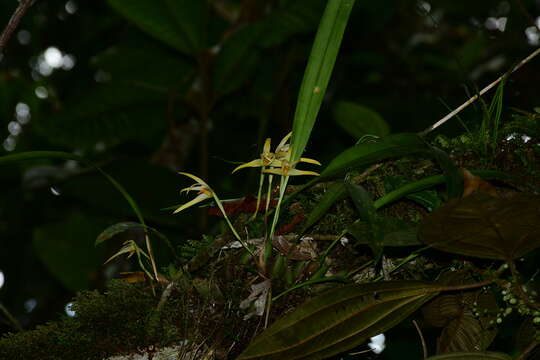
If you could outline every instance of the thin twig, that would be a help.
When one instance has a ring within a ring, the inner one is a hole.
[[[527,347],[520,355],[519,357],[514,360],[525,360],[536,347],[540,344],[537,340],[533,340]]]
[[[525,58],[510,70],[501,76],[496,80],[484,88],[477,94],[472,97],[457,108],[441,119],[423,131],[418,134],[420,135],[425,135],[440,126],[460,112],[475,101],[494,87],[506,77],[516,71],[524,65],[530,61],[540,53],[540,48],[535,50],[535,51]]]
[[[0,36],[0,54],[2,53],[5,46],[11,37],[13,33],[17,27],[22,18],[25,14],[32,4],[34,0],[22,0],[12,15],[9,21],[4,30]]]
[[[427,359],[427,354],[428,356],[426,343],[421,330],[417,322],[413,319],[412,321],[419,335],[421,341],[423,352],[423,359]]]

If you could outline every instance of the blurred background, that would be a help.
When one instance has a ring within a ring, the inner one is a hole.
[[[190,184],[175,172],[184,170],[202,177],[225,199],[256,193],[259,174],[255,171],[229,176],[236,163],[257,158],[266,136],[278,140],[290,131],[299,87],[325,0],[229,0],[127,1],[36,0],[0,56],[0,156],[35,150],[64,151],[82,156],[111,174],[136,199],[148,224],[166,234],[175,247],[218,230],[215,220],[195,211],[174,217],[166,208],[184,202],[178,190]],[[403,0],[356,1],[329,88],[306,153],[324,164],[364,135],[422,131],[527,56],[540,44],[540,0],[478,1],[450,0],[427,1]],[[102,264],[122,243],[122,238],[95,248],[95,238],[108,226],[124,221],[137,221],[128,203],[101,174],[80,162],[53,160],[0,164],[0,301],[26,329],[58,317],[78,290],[104,288],[105,281],[130,266],[126,263]],[[510,107],[530,111],[539,105],[540,60],[534,60],[509,78],[505,91],[505,115],[508,119]],[[0,25],[3,29],[19,2],[15,0],[0,1]],[[462,120],[474,127],[482,118],[480,106],[472,106],[461,114]],[[166,245],[155,239],[154,246],[161,267],[173,261]],[[457,135],[464,130],[455,119],[436,130],[435,134]],[[1,315],[0,333],[13,330]]]

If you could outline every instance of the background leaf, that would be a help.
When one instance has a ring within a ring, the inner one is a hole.
[[[388,135],[390,131],[390,127],[381,116],[381,115],[369,108],[352,102],[344,101],[340,101],[336,103],[333,112],[334,119],[346,132],[357,140],[366,134],[382,137]]]
[[[143,31],[166,44],[186,54],[193,54],[200,49],[204,43],[204,32],[206,12],[206,1],[176,0],[135,1],[127,0],[108,0],[108,3],[116,10],[139,27]]]
[[[226,94],[238,88],[247,80],[252,77],[254,71],[259,60],[260,52],[258,45],[263,29],[259,24],[248,24],[239,29],[224,41],[222,48],[218,54],[215,62],[213,82],[213,86],[217,93],[221,95]]]
[[[33,246],[40,259],[53,274],[69,289],[73,291],[88,289],[91,283],[91,277],[101,268],[102,262],[101,252],[93,246],[94,239],[104,227],[105,222],[77,213],[72,215],[64,221],[43,226],[35,230],[33,238]]]

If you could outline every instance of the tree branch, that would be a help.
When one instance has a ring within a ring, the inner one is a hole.
[[[4,30],[0,36],[0,54],[3,52],[4,48],[14,32],[22,18],[30,7],[33,4],[34,0],[21,0],[18,6],[12,15],[9,21]]]

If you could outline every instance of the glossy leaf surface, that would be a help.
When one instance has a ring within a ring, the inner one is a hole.
[[[297,310],[276,322],[254,340],[248,348],[240,355],[239,360],[256,359],[286,359],[290,360],[301,359],[323,359],[350,349],[365,342],[372,336],[382,333],[398,324],[427,301],[437,294],[438,286],[430,283],[418,281],[396,281],[364,284],[355,284],[331,290],[298,307]]]
[[[423,242],[443,251],[469,256],[492,259],[509,260],[522,256],[540,246],[540,195],[520,193],[508,198],[495,198],[483,193],[476,193],[459,200],[452,200],[425,218],[420,227],[420,237]]]

